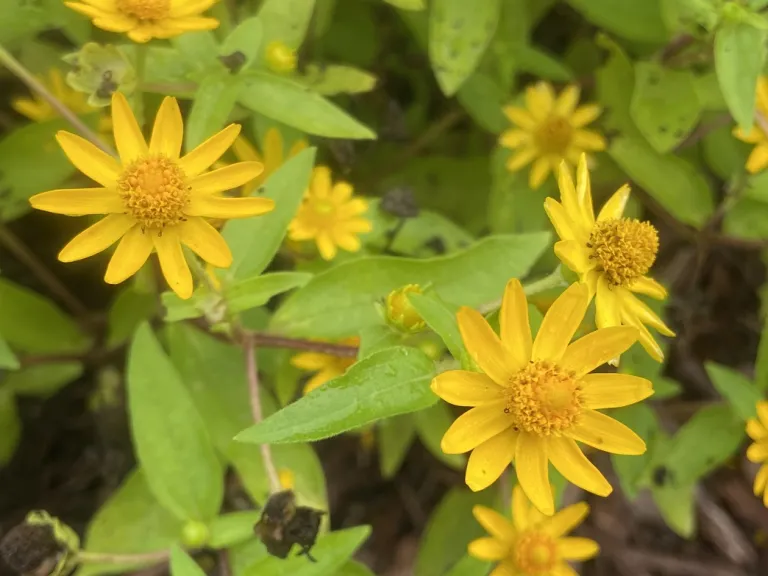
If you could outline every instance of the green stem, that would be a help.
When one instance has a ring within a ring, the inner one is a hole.
[[[0,44],[0,63],[27,85],[29,89],[48,102],[59,115],[66,120],[85,138],[110,155],[115,156],[115,152],[101,140],[97,134],[92,130],[73,112],[57,98],[31,73]]]
[[[558,265],[552,273],[534,282],[524,285],[524,293],[528,296],[540,293],[550,289],[567,286],[567,282],[564,278],[561,271],[561,265]],[[500,308],[503,299],[499,299],[477,307],[478,311],[484,315],[492,312]]]
[[[169,551],[163,550],[154,552],[131,554],[120,554],[80,551],[77,555],[78,561],[82,564],[127,564],[150,563],[158,563],[168,560],[169,556]]]
[[[146,68],[147,53],[148,49],[147,44],[138,44],[136,47],[136,57],[135,68],[137,81],[134,94],[135,112],[141,126],[144,122],[144,79]]]

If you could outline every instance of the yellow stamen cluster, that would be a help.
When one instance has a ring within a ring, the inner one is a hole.
[[[177,163],[162,155],[152,155],[136,160],[126,168],[118,182],[118,192],[127,210],[144,228],[155,229],[178,224],[184,220],[184,210],[190,199],[190,189],[184,173]]]
[[[123,14],[134,17],[142,21],[148,21],[161,20],[168,17],[170,10],[171,4],[170,0],[116,0],[116,7]]]
[[[641,222],[635,219],[623,218],[597,222],[591,234],[587,247],[593,250],[590,257],[597,259],[604,271],[609,284],[616,286],[626,286],[636,279],[645,275],[654,263],[659,245],[658,233],[654,226],[647,222]]]
[[[535,135],[537,145],[542,152],[546,154],[555,154],[559,156],[564,156],[573,136],[573,128],[566,118],[555,116],[542,124],[537,131]]]
[[[513,417],[518,428],[531,433],[547,436],[551,434],[558,434],[574,425],[581,410],[581,391],[574,373],[563,369],[551,362],[538,360],[531,362],[516,374],[505,391],[506,401],[505,411]]]
[[[515,543],[513,550],[513,561],[517,568],[528,576],[549,575],[558,562],[557,545],[554,539],[546,534],[535,532],[528,532],[522,534]]]

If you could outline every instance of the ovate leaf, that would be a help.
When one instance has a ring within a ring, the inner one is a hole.
[[[6,376],[3,385],[18,395],[46,398],[51,396],[64,386],[80,377],[83,372],[83,363],[75,361],[68,362],[53,362],[27,366]]]
[[[379,462],[381,473],[384,478],[389,479],[396,475],[414,439],[416,431],[413,415],[405,414],[380,421],[377,425],[378,433],[377,438],[378,442]]]
[[[679,486],[668,483],[661,487],[653,487],[651,491],[654,499],[667,525],[678,534],[684,538],[689,538],[694,534],[696,525],[695,506],[695,495],[696,483],[691,483]]]
[[[209,546],[216,549],[224,548],[232,546],[253,538],[254,534],[253,527],[259,520],[261,516],[261,511],[256,510],[254,511],[243,511],[224,514],[213,519],[209,525],[210,533]]]
[[[588,20],[598,27],[617,34],[630,40],[647,43],[663,43],[668,39],[668,34],[661,16],[660,0],[622,0],[619,9],[613,0],[568,0],[568,3]]]
[[[379,351],[356,363],[343,375],[329,382],[257,424],[237,435],[236,440],[243,442],[270,444],[320,440],[373,422],[380,419],[423,409],[435,403],[437,399],[429,388],[429,382],[434,374],[434,363],[419,349],[404,347],[396,347]]]
[[[418,434],[422,442],[434,457],[450,467],[459,470],[463,470],[466,463],[466,456],[459,454],[445,454],[441,448],[441,442],[442,438],[454,420],[451,410],[445,402],[437,402],[432,406],[413,415]]]
[[[128,287],[120,292],[109,309],[108,318],[108,325],[107,346],[111,348],[119,345],[128,340],[140,323],[153,315],[157,307],[155,294],[147,292],[141,292],[132,287]]]
[[[414,294],[407,295],[409,301],[429,327],[439,335],[454,358],[461,361],[465,357],[466,352],[456,319],[456,308],[449,306],[434,293],[424,294]]]
[[[344,93],[353,94],[368,92],[374,89],[377,81],[376,76],[360,69],[349,66],[333,65],[320,66],[308,64],[305,75],[302,79],[313,91],[325,96],[331,96]]]
[[[240,22],[236,28],[232,30],[219,47],[219,53],[220,57],[230,57],[235,53],[240,53],[243,57],[242,69],[248,68],[258,57],[260,48],[262,44],[261,40],[263,31],[261,20],[257,17],[251,17]]]
[[[463,84],[457,94],[457,98],[477,124],[484,129],[496,135],[510,125],[502,111],[502,107],[506,104],[507,96],[497,82],[488,75],[480,71],[476,71]]]
[[[264,50],[270,42],[279,41],[291,48],[296,49],[301,45],[310,22],[315,4],[315,0],[265,0],[262,4],[257,15],[263,26],[263,36],[262,49]]]
[[[467,554],[452,567],[446,574],[446,576],[484,576],[488,573],[491,566],[491,562],[481,561]]]
[[[711,362],[706,362],[705,368],[716,389],[728,402],[738,416],[744,420],[755,418],[756,414],[756,404],[763,399],[761,392],[753,382],[740,372],[728,367]]]
[[[205,576],[205,573],[199,565],[185,552],[177,545],[175,545],[171,548],[170,561],[170,570],[171,576]]]
[[[195,92],[193,101],[185,127],[185,144],[186,150],[191,151],[208,138],[223,128],[233,109],[238,99],[241,87],[239,77],[231,74],[223,69],[216,69],[205,76],[199,84]]]
[[[14,370],[20,367],[19,361],[4,339],[0,336],[0,369],[4,368]]]
[[[225,294],[225,298],[229,305],[230,311],[237,312],[264,305],[274,296],[305,285],[312,278],[312,274],[301,272],[275,272],[241,280],[228,287]]]

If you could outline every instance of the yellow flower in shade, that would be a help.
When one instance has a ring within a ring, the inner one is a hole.
[[[263,163],[264,171],[256,178],[242,187],[242,196],[249,196],[263,184],[271,174],[275,172],[286,160],[284,153],[284,143],[281,133],[275,128],[270,128],[265,135],[262,147],[263,154],[259,154],[255,147],[243,136],[237,138],[232,148],[237,161],[255,161]],[[308,143],[304,139],[296,141],[288,152],[288,158],[292,158],[307,147]]]
[[[186,32],[216,29],[219,25],[218,19],[199,16],[218,0],[80,0],[65,2],[66,6],[89,17],[95,26],[104,30],[120,33],[126,33],[131,40],[138,43],[144,43],[154,38],[165,39],[180,35]]]
[[[630,325],[639,329],[639,341],[650,355],[658,361],[663,361],[663,352],[645,325],[651,326],[665,336],[675,336],[674,332],[644,303],[633,294],[637,293],[663,300],[667,294],[663,286],[646,275],[655,261],[658,247],[658,233],[650,223],[622,217],[630,192],[629,186],[624,185],[606,202],[596,218],[593,210],[590,180],[585,156],[581,156],[578,167],[576,187],[567,164],[561,165],[558,178],[561,198],[561,203],[549,197],[545,201],[545,209],[560,238],[554,247],[555,253],[562,262],[577,274],[588,287],[590,296],[596,298],[596,323],[598,328],[621,325]]]
[[[115,140],[120,159],[113,158],[79,136],[60,130],[57,140],[70,161],[84,174],[98,183],[101,187],[50,191],[33,196],[29,201],[36,209],[72,216],[105,214],[104,218],[78,235],[63,248],[57,257],[65,263],[80,260],[103,251],[120,241],[106,269],[105,281],[113,285],[122,282],[140,270],[152,251],[157,252],[162,271],[170,287],[182,298],[190,298],[193,288],[192,277],[182,249],[184,244],[208,263],[225,268],[232,263],[232,255],[225,241],[206,219],[213,218],[243,218],[262,214],[273,209],[274,201],[264,198],[226,198],[221,192],[240,186],[259,175],[264,168],[258,162],[243,162],[212,171],[206,171],[233,143],[240,131],[240,125],[232,124],[180,158],[183,135],[183,121],[177,100],[166,96],[159,109],[148,146],[124,95],[116,92],[112,98],[112,116]]]
[[[601,496],[607,496],[613,488],[583,454],[577,441],[610,453],[630,455],[642,454],[646,449],[644,441],[624,425],[597,410],[631,405],[653,394],[651,382],[639,377],[613,373],[590,374],[593,370],[626,350],[637,340],[637,330],[631,327],[611,327],[598,330],[570,343],[586,312],[589,301],[587,287],[580,283],[573,284],[555,301],[544,317],[535,340],[531,336],[526,298],[519,280],[513,279],[507,284],[499,316],[501,331],[500,339],[481,314],[472,308],[462,307],[457,314],[458,325],[467,351],[482,373],[459,370],[443,372],[432,381],[432,390],[444,400],[455,405],[472,407],[454,422],[442,438],[441,449],[448,454],[470,453],[465,477],[467,485],[474,491],[486,488],[498,478],[513,459],[520,484],[528,497],[547,516],[555,511],[548,476],[548,461],[573,484]]]
[[[303,352],[291,358],[291,364],[296,367],[303,370],[316,372],[316,374],[309,379],[305,385],[303,391],[305,395],[329,381],[344,374],[349,367],[353,365],[356,361],[356,357],[342,357],[324,353],[314,352]],[[341,340],[339,343],[354,346],[359,345],[359,337],[352,337]]]
[[[577,107],[581,90],[575,85],[567,86],[557,98],[552,86],[544,81],[525,88],[525,108],[508,106],[503,109],[504,113],[516,127],[502,133],[499,141],[502,146],[516,151],[507,162],[508,170],[514,172],[533,162],[529,177],[530,188],[536,189],[545,181],[550,172],[556,171],[561,162],[565,161],[574,166],[582,152],[600,151],[606,148],[605,139],[598,132],[583,129],[601,114],[602,108],[594,103]]]
[[[746,428],[747,433],[754,442],[749,447],[747,451],[747,458],[752,462],[762,464],[755,479],[754,486],[754,492],[756,496],[762,497],[764,505],[768,508],[768,401],[761,401],[757,403],[757,414],[758,418],[748,420]]]
[[[362,245],[357,235],[372,231],[371,221],[359,216],[368,210],[368,201],[358,197],[353,197],[353,187],[345,182],[332,183],[330,168],[318,165],[313,171],[312,180],[297,214],[291,222],[288,231],[289,239],[295,241],[314,240],[323,259],[331,260],[336,256],[338,248],[351,252],[357,252]]]
[[[746,169],[753,174],[761,171],[768,167],[768,76],[763,76],[758,79],[756,94],[756,108],[755,113],[760,116],[760,120],[755,122],[748,134],[743,131],[740,127],[736,127],[733,132],[734,136],[740,140],[747,143],[754,144],[755,146],[747,160]]]
[[[415,333],[423,330],[427,324],[410,302],[408,294],[422,294],[422,288],[417,284],[408,284],[391,292],[387,295],[385,308],[387,321],[393,326],[404,332],[411,333]]]
[[[490,535],[473,541],[469,544],[469,554],[479,559],[499,563],[489,576],[578,576],[566,561],[581,561],[593,558],[599,553],[599,545],[591,539],[565,536],[584,521],[589,512],[589,506],[583,502],[567,507],[550,517],[543,516],[535,507],[531,506],[519,484],[513,491],[511,521],[490,508],[478,505],[473,508],[473,514],[477,520]]]

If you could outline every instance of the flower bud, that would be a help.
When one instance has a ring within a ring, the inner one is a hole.
[[[294,71],[297,66],[297,57],[296,52],[280,41],[274,41],[269,43],[266,50],[266,61],[270,70],[279,73],[288,73]]]
[[[411,333],[419,332],[424,329],[426,325],[424,321],[408,299],[408,294],[421,294],[423,290],[416,284],[409,284],[391,292],[387,297],[386,302],[386,313],[387,321],[393,326],[404,332]]]
[[[210,537],[210,531],[207,525],[201,521],[191,520],[186,522],[182,528],[182,542],[186,548],[199,548],[207,544]]]

